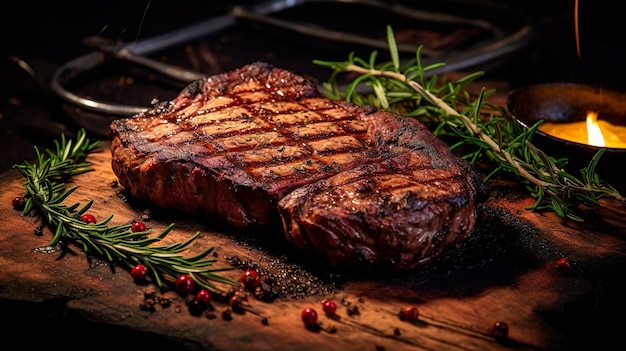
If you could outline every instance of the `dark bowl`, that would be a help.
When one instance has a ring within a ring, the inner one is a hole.
[[[509,114],[516,122],[528,129],[541,120],[557,123],[577,122],[585,120],[589,111],[598,111],[598,118],[605,120],[615,125],[626,125],[626,93],[588,85],[565,83],[548,83],[527,86],[517,89],[509,95],[506,106]],[[570,141],[553,136],[542,131],[537,130],[532,142],[547,154],[556,158],[568,158],[569,162],[566,168],[571,174],[578,175],[578,170],[587,166],[600,147]],[[626,148],[607,148],[597,165],[596,170],[602,179],[613,181],[621,181],[623,177],[621,167],[626,161]]]

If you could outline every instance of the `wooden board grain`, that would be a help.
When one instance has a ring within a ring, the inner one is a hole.
[[[625,206],[610,200],[602,200],[603,207],[584,210],[585,223],[566,223],[552,213],[537,213],[526,210],[534,201],[510,186],[496,187],[490,200],[481,205],[475,234],[432,264],[412,272],[330,272],[344,277],[337,288],[269,302],[249,298],[250,308],[255,312],[234,313],[232,320],[223,320],[221,313],[231,307],[226,303],[214,302],[216,319],[190,313],[182,297],[167,291],[156,293],[171,298],[172,304],[147,311],[140,307],[149,286],[136,285],[127,272],[86,256],[79,246],[71,246],[72,253],[40,253],[53,236],[49,230],[37,231],[41,224],[36,217],[23,217],[10,206],[12,198],[22,193],[22,180],[15,169],[0,175],[2,232],[0,236],[0,300],[17,330],[25,325],[57,331],[71,326],[105,344],[109,338],[97,333],[106,327],[118,334],[129,333],[144,346],[148,339],[159,345],[173,345],[176,349],[205,350],[568,350],[613,343],[618,333],[608,320],[626,311],[621,298],[625,291],[622,283],[626,252]],[[264,245],[262,236],[248,242],[241,234],[215,224],[208,219],[155,211],[148,222],[148,228],[158,232],[171,223],[176,223],[167,240],[184,240],[198,231],[202,233],[190,250],[194,253],[213,245],[218,258],[216,266],[230,266],[228,257],[269,267],[279,261],[294,261],[313,277],[319,274],[315,262],[303,263],[297,260],[298,254],[280,245]],[[127,201],[111,170],[108,143],[104,143],[99,151],[89,156],[95,171],[75,177],[72,184],[79,187],[67,202],[83,204],[93,198],[94,204],[90,212],[100,218],[114,214],[113,224],[128,223],[145,215],[146,208]],[[320,314],[320,325],[337,331],[311,330],[304,327],[299,315],[304,307],[314,307]],[[497,341],[490,333],[495,321],[504,321],[510,326],[509,338]],[[419,306],[420,321],[410,322],[399,319],[399,311],[410,304]],[[336,319],[323,315],[320,302],[328,297],[340,303]],[[553,263],[561,257],[569,257],[575,266],[573,274],[562,274]],[[236,280],[243,272],[235,269],[224,274]],[[260,233],[270,240],[278,240],[275,233]]]

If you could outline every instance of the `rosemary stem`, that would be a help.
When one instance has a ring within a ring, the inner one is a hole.
[[[429,100],[432,103],[445,111],[449,115],[458,117],[468,129],[491,147],[495,151],[501,155],[509,164],[513,165],[522,176],[529,181],[534,184],[541,187],[548,187],[550,184],[535,177],[531,174],[514,159],[509,153],[505,151],[489,136],[480,130],[478,126],[472,122],[470,118],[461,114],[449,105],[427,90],[417,82],[410,80],[403,74],[391,71],[384,71],[365,68],[352,64],[346,66],[346,70],[362,74],[366,74],[386,77],[405,82],[413,89]]]
[[[166,246],[155,246],[151,244],[163,238],[172,229],[172,225],[163,230],[157,237],[148,236],[148,232],[133,232],[130,224],[109,225],[112,215],[98,223],[85,223],[79,216],[90,209],[93,201],[89,201],[78,210],[79,203],[67,207],[63,203],[76,187],[68,188],[61,180],[93,170],[85,159],[87,155],[98,147],[99,142],[91,142],[86,137],[86,132],[81,128],[75,140],[67,140],[63,134],[60,141],[55,141],[57,146],[56,151],[48,149],[43,154],[36,148],[38,156],[36,163],[25,162],[13,166],[25,177],[25,206],[22,212],[26,214],[36,210],[42,217],[44,224],[55,232],[49,246],[53,246],[63,241],[82,245],[84,251],[91,255],[97,255],[113,264],[123,263],[129,268],[138,263],[145,263],[149,268],[154,282],[159,288],[163,288],[165,282],[173,284],[178,274],[187,273],[194,275],[194,279],[202,286],[213,291],[220,292],[220,288],[212,284],[213,281],[233,286],[239,286],[239,282],[220,276],[218,272],[233,268],[215,268],[211,266],[215,259],[207,256],[213,249],[207,249],[200,254],[190,257],[181,254],[192,241],[198,239],[198,233],[185,241]]]

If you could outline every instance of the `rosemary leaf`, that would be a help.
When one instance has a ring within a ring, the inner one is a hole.
[[[220,276],[216,273],[232,269],[230,267],[216,268],[211,265],[217,260],[208,256],[213,252],[213,247],[209,247],[200,253],[192,256],[184,255],[190,244],[199,237],[199,232],[184,241],[162,246],[156,245],[174,228],[172,223],[156,236],[150,236],[150,232],[132,232],[130,224],[110,225],[113,214],[96,224],[83,222],[80,217],[94,205],[94,201],[90,200],[81,207],[78,203],[68,206],[63,204],[77,188],[76,186],[66,188],[65,181],[69,178],[92,170],[90,163],[86,161],[87,156],[99,146],[99,141],[92,142],[87,138],[85,130],[80,129],[75,140],[67,139],[63,134],[55,143],[55,150],[48,149],[43,153],[35,147],[36,159],[34,163],[24,162],[13,166],[25,177],[24,188],[25,207],[22,213],[26,215],[36,211],[42,216],[46,224],[55,230],[49,246],[71,242],[82,247],[86,253],[103,258],[113,264],[119,264],[129,269],[139,263],[146,265],[156,285],[161,288],[168,284],[172,285],[180,274],[189,273],[200,286],[216,292],[221,290],[213,282],[229,285],[238,286],[238,282]]]
[[[503,172],[511,174],[522,183],[536,202],[527,209],[535,211],[552,211],[564,218],[582,221],[574,212],[578,206],[598,206],[600,197],[609,197],[626,204],[626,199],[611,185],[601,180],[594,170],[603,151],[598,152],[586,168],[581,169],[581,177],[576,177],[564,168],[568,162],[567,158],[555,159],[533,145],[532,140],[540,122],[527,129],[522,128],[507,115],[505,109],[484,102],[496,91],[483,89],[474,98],[464,87],[484,74],[480,72],[474,72],[455,81],[445,81],[434,74],[428,76],[428,72],[446,63],[436,63],[426,67],[422,65],[421,53],[423,46],[417,47],[415,59],[400,65],[399,54],[392,28],[387,26],[388,44],[391,62],[376,62],[377,52],[372,52],[368,62],[350,53],[345,62],[312,61],[316,64],[330,68],[332,72],[327,82],[323,83],[324,93],[331,99],[341,99],[361,105],[367,104],[392,112],[419,119],[435,134],[450,141],[451,150],[461,150],[459,156],[475,164],[481,162],[492,167],[483,178],[487,182]],[[339,83],[339,78],[346,73],[357,76],[343,88]]]

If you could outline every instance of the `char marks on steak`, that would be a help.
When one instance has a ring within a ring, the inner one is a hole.
[[[193,82],[174,99],[139,115],[114,121],[110,127],[112,167],[120,182],[134,197],[168,209],[218,218],[237,228],[248,228],[282,222],[287,240],[304,251],[320,254],[335,266],[353,266],[365,263],[402,269],[412,269],[438,256],[446,249],[457,244],[472,232],[476,219],[475,206],[481,182],[473,168],[453,154],[445,143],[433,135],[417,120],[324,97],[318,90],[314,80],[260,61],[236,70]]]

